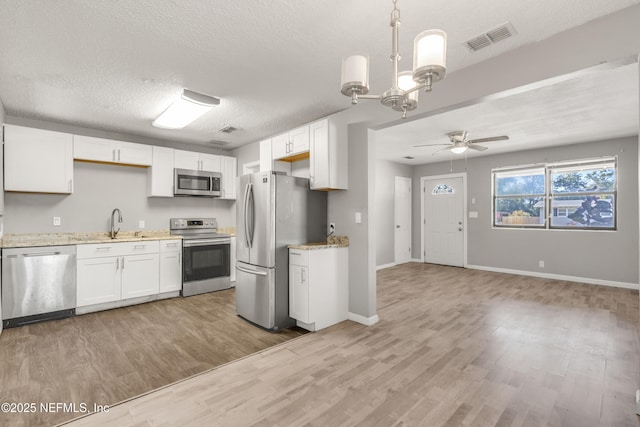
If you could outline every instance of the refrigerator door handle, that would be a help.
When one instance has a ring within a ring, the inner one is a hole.
[[[236,265],[235,269],[236,268],[239,271],[254,275],[261,276],[267,276],[267,273],[262,271],[257,271],[244,268]]]
[[[254,201],[253,184],[249,183],[248,201],[249,211],[247,217],[251,216],[250,217],[249,224],[249,240],[250,242],[249,247],[252,248],[254,236],[255,228],[255,205]]]
[[[247,219],[248,211],[248,205],[249,199],[248,195],[251,183],[246,184],[243,198],[243,222],[245,242],[248,248],[251,248],[251,244],[249,240],[248,223],[248,217]]]

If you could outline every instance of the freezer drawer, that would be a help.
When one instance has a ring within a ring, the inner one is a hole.
[[[236,311],[238,315],[249,321],[267,329],[272,329],[276,326],[275,321],[275,269],[271,268],[264,268],[240,262],[237,262],[235,267],[237,276],[236,287]]]

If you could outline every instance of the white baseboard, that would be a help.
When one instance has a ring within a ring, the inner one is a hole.
[[[388,268],[396,266],[396,265],[395,261],[394,263],[390,263],[377,266],[376,267],[376,271],[379,270]]]
[[[423,260],[419,258],[413,258],[412,257],[411,262],[423,263]]]
[[[475,265],[467,265],[464,267],[471,269],[518,275],[545,278],[590,284],[614,287],[637,290],[640,288],[639,284],[625,282],[611,281],[600,279],[573,276],[549,273],[509,269]]]
[[[368,318],[351,312],[349,312],[347,317],[348,319],[353,321],[364,325],[369,326],[373,325],[379,321],[379,318],[377,314],[373,316]]]

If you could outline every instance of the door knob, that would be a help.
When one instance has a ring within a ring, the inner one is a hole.
[[[462,227],[460,227],[459,226],[458,231],[462,231]]]
[[[396,225],[396,228],[400,228],[400,225]]]

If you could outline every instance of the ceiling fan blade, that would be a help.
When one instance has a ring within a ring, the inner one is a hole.
[[[441,144],[427,144],[415,145],[412,147],[417,147],[434,146],[448,146],[452,144],[439,143]]]
[[[498,141],[504,140],[508,140],[509,138],[508,136],[504,135],[503,136],[499,136],[484,138],[470,140],[466,141],[470,143],[487,142]]]
[[[478,151],[483,151],[487,150],[487,147],[482,146],[470,143],[466,146],[470,149]]]
[[[448,151],[453,146],[446,144],[448,145],[449,145],[449,146],[442,148],[432,153],[432,155],[434,155],[440,153],[444,151]]]

